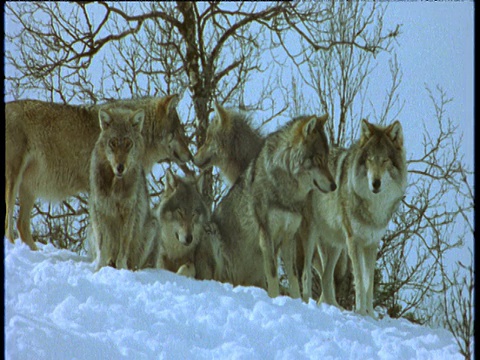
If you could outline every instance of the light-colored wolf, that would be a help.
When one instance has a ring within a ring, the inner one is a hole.
[[[183,179],[168,171],[166,175],[166,185],[161,201],[155,210],[156,216],[160,221],[159,245],[157,252],[157,268],[162,268],[186,276],[195,277],[199,279],[214,279],[214,272],[221,269],[221,265],[216,261],[219,257],[219,244],[216,236],[210,225],[211,212],[201,192],[203,185],[203,174],[197,179],[187,178]]]
[[[215,116],[207,129],[207,133],[205,141],[194,157],[194,164],[202,169],[206,169],[216,165],[230,184],[233,185],[238,178],[245,170],[253,158],[259,153],[264,141],[258,130],[254,129],[251,125],[251,121],[244,113],[236,111],[232,109],[225,109],[219,104],[215,102]]]
[[[20,207],[17,225],[20,236],[33,250],[37,248],[32,238],[30,230],[30,216],[35,200],[40,197],[47,200],[58,201],[75,194],[89,190],[89,170],[91,153],[100,133],[98,118],[99,109],[121,107],[134,110],[142,108],[145,112],[145,119],[142,133],[145,141],[145,152],[141,159],[144,170],[148,173],[156,162],[172,160],[181,164],[191,159],[186,137],[175,108],[178,96],[172,95],[162,98],[150,98],[127,100],[120,100],[94,106],[75,106],[44,102],[36,100],[20,100],[7,103],[5,107],[6,125],[6,166],[5,171],[6,187],[5,194],[6,208],[5,231],[7,237],[10,241],[14,241],[13,215],[15,200],[18,193]]]
[[[320,301],[339,306],[336,300],[333,279],[333,269],[342,250],[346,248],[351,259],[355,285],[355,306],[356,312],[374,317],[373,302],[373,290],[374,272],[378,246],[390,220],[397,209],[404,195],[407,182],[407,171],[402,129],[401,124],[397,121],[386,127],[376,126],[363,120],[361,126],[361,139],[348,149],[332,148],[330,155],[330,167],[335,170],[338,189],[335,193],[315,193],[313,218],[316,229],[311,229],[313,236],[309,241],[316,241],[318,236],[318,250],[322,258],[323,272],[321,277],[322,285],[322,295]]]
[[[90,171],[90,186],[89,209],[92,232],[96,255],[96,269],[110,265],[120,269],[138,269],[143,267],[149,255],[158,231],[158,223],[150,209],[146,178],[141,160],[145,147],[141,132],[144,124],[145,113],[142,109],[135,112],[127,109],[115,108],[108,110],[99,109],[99,120],[101,132],[92,153]]]
[[[252,285],[268,289],[269,295],[273,297],[279,294],[277,267],[277,258],[280,248],[290,286],[290,296],[299,297],[298,279],[295,267],[295,245],[293,238],[300,224],[302,210],[306,196],[311,190],[331,191],[335,189],[335,184],[327,166],[328,146],[322,126],[327,119],[326,115],[320,118],[313,116],[294,119],[276,132],[268,136],[259,154],[250,164],[214,211],[213,218],[221,237],[224,265],[224,270],[219,281],[226,281],[236,285]]]

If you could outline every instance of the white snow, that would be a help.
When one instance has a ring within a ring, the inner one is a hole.
[[[312,301],[308,304],[287,297],[269,298],[265,291],[251,287],[237,287],[212,281],[198,281],[161,270],[150,269],[136,272],[103,268],[95,274],[93,264],[86,258],[65,250],[59,250],[50,245],[40,246],[40,251],[33,252],[18,240],[14,246],[5,240],[4,251],[5,283],[5,359],[268,359],[461,359],[452,336],[445,330],[436,330],[412,324],[405,320],[387,318],[376,320],[324,305],[319,306]]]

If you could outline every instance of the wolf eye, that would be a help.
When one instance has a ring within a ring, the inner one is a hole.
[[[124,138],[124,142],[126,149],[130,149],[131,148],[133,143],[131,139],[127,138]]]
[[[308,158],[304,160],[304,166],[308,168],[310,168],[312,165],[312,159]]]
[[[118,139],[116,138],[114,138],[110,140],[109,143],[108,143],[111,148],[114,149],[116,148],[118,144]]]
[[[178,217],[182,219],[184,218],[184,211],[183,213],[182,209],[177,209],[175,212],[176,217]]]

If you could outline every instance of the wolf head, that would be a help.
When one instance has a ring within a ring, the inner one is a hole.
[[[291,125],[287,127],[284,138],[283,147],[274,158],[288,168],[291,174],[304,186],[306,191],[313,189],[317,189],[322,192],[326,193],[335,190],[337,186],[331,173],[328,164],[329,149],[327,139],[324,130],[324,125],[328,117],[326,114],[320,117],[312,116],[301,117],[292,120]]]
[[[202,169],[206,169],[220,164],[220,154],[225,153],[225,150],[228,149],[228,141],[231,141],[234,135],[233,132],[233,121],[232,117],[234,114],[215,103],[215,115],[212,121],[208,127],[205,142],[198,150],[194,158],[194,164]]]
[[[232,184],[236,179],[245,169],[249,163],[260,150],[263,139],[257,130],[253,129],[248,118],[243,113],[228,109],[223,108],[220,104],[214,103],[215,115],[207,130],[205,142],[198,150],[194,158],[195,165],[203,169],[209,168],[213,166],[217,166]]]
[[[203,174],[197,179],[181,179],[168,170],[166,185],[162,200],[159,206],[159,216],[163,237],[166,241],[180,244],[186,247],[194,247],[199,242],[204,226],[210,220],[210,212],[200,191],[203,185]]]
[[[391,125],[384,127],[374,125],[362,119],[361,134],[358,151],[356,152],[354,168],[356,181],[364,179],[368,188],[371,193],[376,194],[380,193],[386,188],[393,184],[403,187],[406,180],[406,167],[405,152],[403,144],[403,136],[402,127],[399,121],[395,121]]]
[[[117,178],[121,178],[127,174],[131,167],[135,166],[138,162],[144,151],[144,141],[141,133],[143,126],[145,114],[143,109],[135,112],[125,109],[117,108],[108,110],[104,109],[99,110],[99,120],[101,131],[99,141],[103,143],[106,158],[110,164],[113,172]]]
[[[188,148],[188,141],[176,110],[176,106],[178,102],[178,95],[170,95],[157,100],[155,111],[155,120],[153,121],[154,131],[152,131],[152,141],[156,148],[156,153],[158,157],[157,161],[160,162],[167,160],[173,160],[179,164],[183,164],[192,159],[192,156]]]

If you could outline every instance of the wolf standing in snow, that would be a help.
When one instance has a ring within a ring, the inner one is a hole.
[[[194,157],[194,164],[202,169],[206,169],[216,165],[232,186],[251,161],[259,152],[262,146],[264,140],[258,131],[252,128],[250,121],[243,113],[235,111],[231,109],[224,109],[220,104],[215,103],[215,116],[208,127],[205,141]]]
[[[390,220],[397,209],[405,193],[407,178],[406,160],[401,123],[397,121],[386,127],[376,126],[362,120],[360,140],[348,149],[332,148],[330,159],[330,167],[336,170],[336,181],[339,188],[335,193],[315,193],[314,214],[316,228],[312,232],[319,235],[318,246],[323,265],[321,301],[338,306],[335,297],[333,278],[333,269],[342,250],[346,247],[352,262],[355,286],[355,308],[358,313],[374,317],[373,294],[374,272],[378,246]]]
[[[96,269],[106,266],[111,265],[119,269],[135,269],[142,268],[149,255],[158,231],[158,223],[150,209],[146,178],[142,165],[141,160],[145,147],[143,138],[141,134],[145,116],[144,110],[131,111],[127,109],[117,108],[109,110],[99,110],[99,119],[101,132],[93,150],[90,167],[90,189],[89,208],[93,239],[96,252]]]
[[[320,118],[313,116],[294,119],[276,132],[268,136],[260,152],[215,209],[213,219],[219,230],[223,247],[223,253],[225,270],[221,281],[227,281],[237,285],[253,285],[268,289],[269,295],[273,297],[279,295],[279,287],[277,271],[277,256],[281,247],[290,287],[290,294],[295,297],[299,296],[298,280],[295,268],[295,244],[293,239],[301,220],[301,211],[307,194],[314,189],[325,191],[335,190],[333,178],[325,165],[328,148],[322,126],[327,119],[326,115]]]
[[[206,231],[209,224],[211,213],[201,192],[203,185],[203,174],[197,179],[181,179],[169,171],[166,175],[166,186],[160,203],[154,212],[160,223],[159,246],[157,253],[157,268],[161,268],[187,276],[203,279],[213,279],[215,269],[220,266],[215,262],[218,257],[218,242],[212,231]]]
[[[33,250],[37,249],[30,232],[30,217],[35,200],[40,197],[52,201],[58,201],[81,192],[89,191],[89,171],[91,154],[100,132],[98,121],[98,110],[119,107],[128,108],[132,110],[143,109],[146,114],[142,133],[145,143],[145,152],[139,160],[143,166],[145,172],[149,172],[156,162],[172,160],[182,165],[191,158],[187,145],[187,139],[175,108],[178,96],[171,95],[163,98],[146,98],[114,101],[94,106],[79,106],[51,103],[35,100],[20,100],[7,103],[5,107],[5,128],[6,132],[5,157],[6,164],[5,171],[6,186],[5,193],[6,207],[5,234],[10,241],[14,242],[13,212],[17,194],[20,206],[17,226],[21,239]]]

